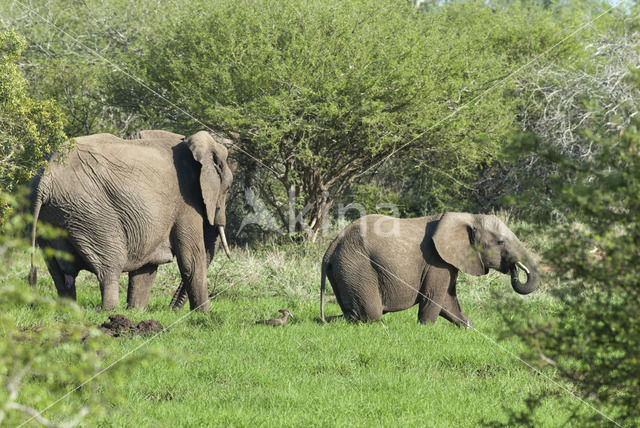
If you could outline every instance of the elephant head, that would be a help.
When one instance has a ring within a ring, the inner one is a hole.
[[[206,131],[200,131],[185,140],[195,159],[201,165],[200,178],[200,185],[205,206],[207,219],[210,225],[218,227],[222,244],[228,257],[231,257],[224,230],[226,223],[226,197],[232,182],[233,176],[227,162],[228,154],[227,148],[223,145],[231,142],[220,137],[214,137]]]
[[[464,213],[446,213],[441,217],[433,236],[433,241],[437,251],[443,260],[468,274],[478,276],[486,274],[490,268],[497,270],[505,274],[510,272],[512,288],[519,294],[528,294],[537,289],[539,281],[539,275],[536,264],[513,232],[501,221],[494,215],[476,215]],[[526,273],[527,279],[525,283],[521,283],[518,278],[518,268]]]

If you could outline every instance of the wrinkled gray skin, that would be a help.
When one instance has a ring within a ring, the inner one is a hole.
[[[456,283],[459,270],[477,276],[487,274],[490,268],[511,275],[511,285],[518,294],[529,294],[538,287],[539,276],[536,264],[512,231],[495,216],[450,212],[442,215],[410,219],[400,219],[377,215],[365,216],[346,227],[330,245],[323,258],[321,285],[321,319],[325,321],[324,306],[325,276],[329,280],[345,317],[351,320],[372,321],[379,320],[384,313],[403,310],[418,304],[418,319],[420,323],[434,323],[439,315],[459,326],[473,327],[473,323],[461,309],[456,294]],[[518,268],[526,272],[527,280],[522,284],[518,278]]]
[[[53,156],[47,170],[32,180],[32,204],[34,212],[33,238],[35,242],[37,219],[64,230],[67,236],[49,240],[38,237],[38,245],[71,254],[71,261],[61,257],[47,257],[47,264],[59,295],[76,299],[75,279],[80,270],[89,270],[96,275],[100,284],[103,308],[110,309],[118,305],[118,280],[121,272],[129,272],[128,305],[136,307],[146,307],[158,264],[169,263],[175,254],[191,309],[208,310],[209,305],[207,289],[206,270],[215,250],[219,227],[226,225],[225,200],[233,176],[227,165],[227,149],[206,132],[199,132],[184,140],[177,134],[142,135],[142,140],[123,140],[107,133],[76,138],[74,148],[60,161],[58,155]]]
[[[157,267],[147,275],[129,275],[128,298],[128,306],[142,308],[148,304],[150,294],[156,274]],[[135,133],[127,139],[136,144],[156,146],[157,145],[173,147],[181,142],[186,136],[162,130],[143,130]],[[219,229],[206,222],[203,223],[207,258],[207,266],[209,266],[219,247],[221,240]],[[184,306],[188,297],[187,291],[182,280],[170,303],[169,308],[179,310]],[[230,182],[227,191],[230,187],[231,175],[237,165],[230,161],[225,146],[218,148],[220,158],[224,158],[227,166],[225,172],[227,176],[223,178],[223,182]],[[222,241],[226,254],[230,258],[229,249],[225,237]],[[232,141],[215,137],[218,141],[232,147]]]

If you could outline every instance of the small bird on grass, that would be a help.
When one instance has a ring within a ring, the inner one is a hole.
[[[284,326],[287,320],[288,316],[291,316],[291,318],[294,318],[292,314],[286,309],[280,309],[278,312],[282,313],[282,318],[277,318],[265,320],[262,320],[256,321],[256,324],[266,324],[278,327],[280,327]]]

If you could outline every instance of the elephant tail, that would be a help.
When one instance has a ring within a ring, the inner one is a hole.
[[[40,211],[42,204],[42,199],[39,192],[34,203],[33,221],[31,233],[31,244],[30,267],[30,271],[28,279],[30,285],[35,286],[37,279],[37,270],[34,263],[34,256],[35,254],[37,223]]]
[[[322,323],[326,323],[326,321],[324,311],[324,297],[326,285],[326,272],[328,265],[328,264],[323,261],[321,271],[321,277],[320,300],[320,311],[321,321]]]

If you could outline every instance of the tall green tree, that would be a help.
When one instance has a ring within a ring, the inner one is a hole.
[[[554,42],[561,36],[543,12],[495,10],[477,2],[450,6],[433,13],[424,13],[407,2],[390,1],[372,2],[356,0],[340,2],[322,0],[285,2],[220,0],[212,3],[193,2],[185,9],[179,25],[150,40],[143,55],[132,60],[131,69],[172,103],[161,102],[154,94],[127,79],[114,82],[114,103],[146,117],[148,121],[186,132],[205,126],[239,134],[238,146],[252,158],[253,166],[267,172],[259,181],[261,194],[279,213],[286,226],[289,212],[300,213],[295,231],[314,236],[323,221],[327,206],[355,179],[370,180],[371,175],[360,175],[399,149],[403,153],[412,148],[422,164],[457,177],[459,182],[468,181],[480,162],[491,162],[514,122],[513,101],[505,90],[510,84],[491,90],[510,71]],[[531,31],[530,19],[535,21],[535,31]]]

